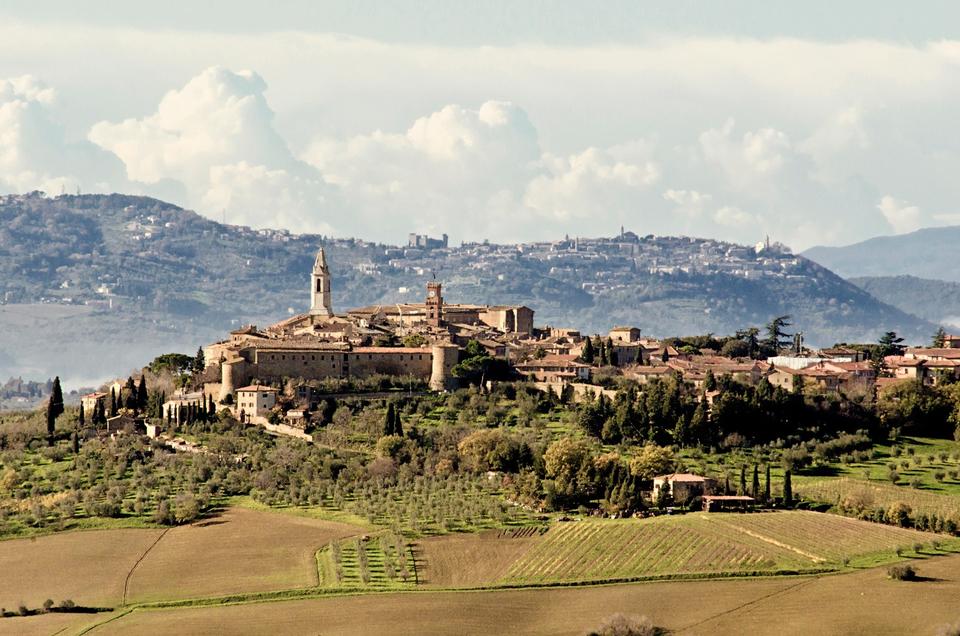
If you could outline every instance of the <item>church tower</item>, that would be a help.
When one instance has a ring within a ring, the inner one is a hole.
[[[311,299],[310,314],[321,316],[333,316],[331,300],[331,279],[323,248],[321,246],[317,254],[311,276]]]
[[[442,323],[442,313],[443,309],[442,288],[441,283],[436,281],[431,281],[427,283],[427,296],[425,305],[426,313],[426,320],[428,324],[435,327],[439,327]]]

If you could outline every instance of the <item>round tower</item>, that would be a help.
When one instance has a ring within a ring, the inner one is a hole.
[[[218,402],[223,402],[228,395],[232,395],[235,389],[234,376],[234,362],[225,360],[221,362],[221,384]]]
[[[431,390],[438,391],[446,391],[453,390],[457,385],[456,379],[452,373],[453,367],[458,363],[459,349],[456,345],[448,344],[436,344],[431,347],[432,365],[432,371],[429,385]]]

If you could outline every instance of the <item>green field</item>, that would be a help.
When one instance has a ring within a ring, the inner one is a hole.
[[[936,540],[936,535],[890,527],[833,515],[800,511],[750,514],[695,514],[639,520],[595,520],[558,524],[545,533],[527,553],[509,567],[503,582],[516,583],[538,583],[613,580],[684,575],[701,575],[819,571],[895,558],[895,549]]]

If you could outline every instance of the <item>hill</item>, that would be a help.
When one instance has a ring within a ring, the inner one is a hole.
[[[900,276],[858,277],[848,280],[882,301],[935,323],[940,323],[960,329],[960,283],[940,280],[925,279],[907,275]]]
[[[0,374],[45,378],[55,373],[84,382],[123,372],[168,349],[189,352],[241,323],[268,323],[307,308],[308,275],[317,246],[325,244],[333,277],[333,299],[336,310],[420,299],[425,282],[435,273],[443,282],[448,302],[523,303],[537,310],[537,322],[602,333],[616,324],[635,324],[654,337],[709,332],[729,333],[748,325],[761,325],[775,315],[790,314],[812,344],[875,339],[881,332],[893,328],[911,340],[925,341],[934,328],[930,323],[880,301],[821,266],[778,246],[761,250],[709,239],[643,236],[627,232],[617,237],[512,245],[473,244],[435,249],[400,247],[362,241],[224,225],[155,199],[114,194],[48,197],[37,194],[0,197],[0,326]]]
[[[816,246],[804,252],[804,256],[832,270],[843,277],[870,277],[908,275],[924,278],[960,282],[960,263],[953,258],[957,244],[960,240],[960,226],[924,228],[904,235],[877,237],[847,246],[837,247]]]

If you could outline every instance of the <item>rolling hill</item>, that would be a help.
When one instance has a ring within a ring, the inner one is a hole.
[[[960,282],[960,262],[955,258],[956,247],[960,242],[960,226],[924,228],[904,235],[877,237],[847,246],[837,247],[818,246],[805,251],[803,255],[846,278],[910,275],[921,278]]]
[[[664,336],[709,332],[729,333],[749,325],[762,325],[775,315],[790,314],[811,345],[842,341],[871,341],[890,328],[915,342],[925,341],[936,326],[880,300],[821,266],[782,248],[761,250],[709,239],[623,235],[611,238],[559,240],[547,243],[511,245],[468,244],[444,249],[413,249],[368,242],[224,225],[159,200],[115,194],[48,197],[37,194],[0,197],[0,373],[45,378],[55,373],[77,382],[92,381],[139,366],[157,354],[171,350],[191,352],[239,324],[272,322],[307,308],[308,276],[317,246],[324,244],[332,270],[334,309],[419,300],[425,283],[435,273],[443,282],[447,302],[523,303],[537,310],[537,323],[574,327],[589,332],[604,332],[616,324],[636,324],[649,335]]]

